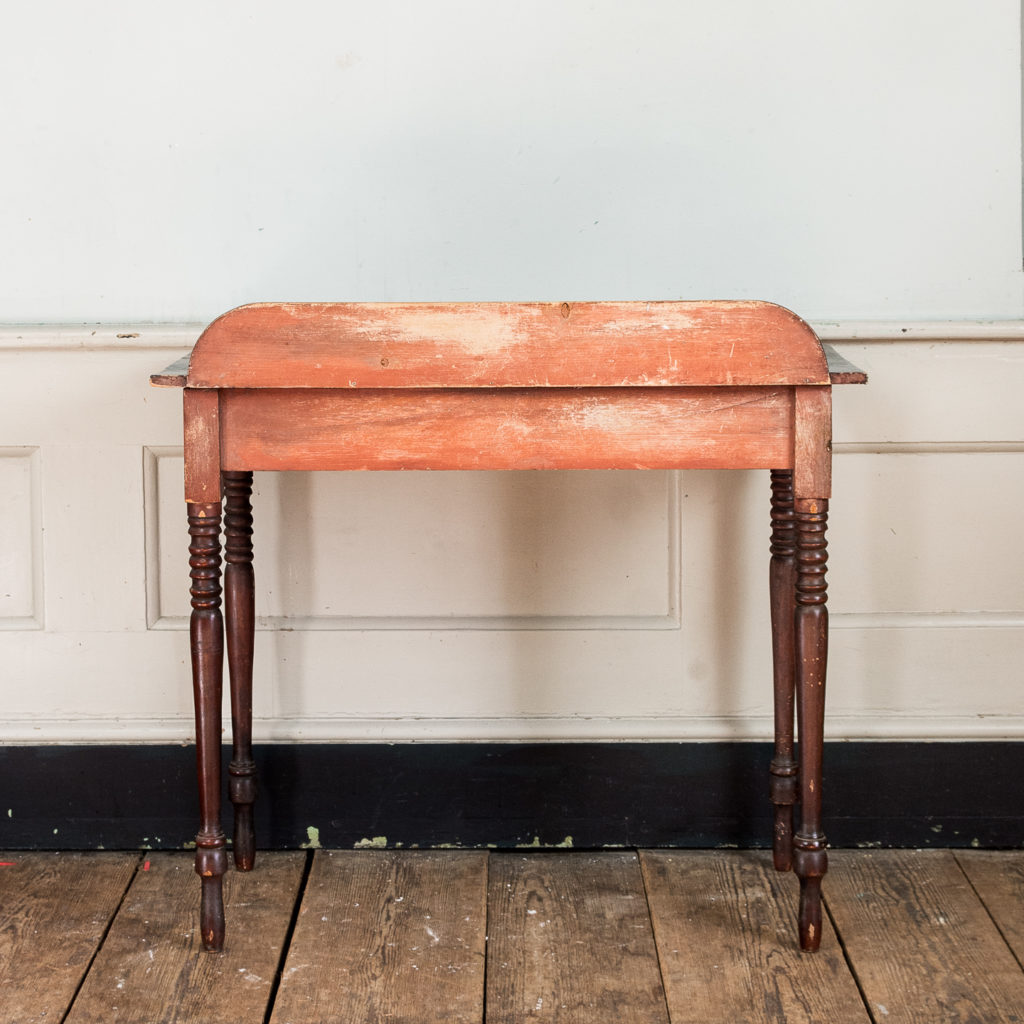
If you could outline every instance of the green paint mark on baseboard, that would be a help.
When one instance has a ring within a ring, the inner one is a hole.
[[[387,836],[375,836],[371,838],[363,838],[354,844],[354,849],[385,849],[387,846]]]
[[[307,834],[307,842],[301,844],[301,848],[306,849],[321,849],[319,830],[316,826],[308,826],[306,830]]]
[[[569,849],[573,848],[573,837],[570,835],[564,838],[560,843],[541,843],[540,836],[534,836],[533,841],[528,844],[517,844],[515,849]]]

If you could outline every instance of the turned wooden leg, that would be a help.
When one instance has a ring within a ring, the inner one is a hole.
[[[801,949],[812,951],[819,947],[821,935],[821,881],[827,869],[826,841],[821,822],[825,681],[828,634],[827,594],[825,576],[827,565],[826,531],[828,503],[825,499],[802,499],[795,502],[797,545],[797,569],[795,625],[796,664],[796,698],[799,734],[800,826],[794,837],[794,869],[800,880],[799,928]]]
[[[253,476],[251,472],[224,471],[223,478],[225,497],[225,602],[227,647],[230,682],[233,748],[229,769],[229,795],[234,807],[234,828],[233,849],[236,868],[250,871],[254,865],[255,845],[253,806],[256,795],[256,768],[252,754],[252,684],[255,624],[251,497]]]
[[[221,716],[223,653],[223,623],[220,605],[220,535],[221,507],[219,503],[198,504],[188,503],[188,511],[191,593],[190,637],[196,724],[197,766],[200,808],[200,829],[196,838],[196,870],[202,878],[200,925],[203,945],[206,950],[218,951],[223,948],[225,929],[222,890],[222,881],[226,868],[225,837],[220,823],[221,751]]]
[[[794,757],[794,631],[796,568],[796,547],[793,505],[793,480],[791,471],[772,470],[771,475],[771,524],[770,600],[774,682],[774,751],[770,766],[770,797],[774,807],[773,858],[775,870],[786,871],[792,868],[793,810],[797,795],[797,763]]]

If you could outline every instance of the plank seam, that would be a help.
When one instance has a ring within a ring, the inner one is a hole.
[[[117,904],[112,911],[96,946],[84,969],[77,985],[64,1013],[60,1019],[59,1024],[65,1024],[69,1018],[76,1002],[92,970],[96,960],[103,948],[114,923],[138,874],[146,853],[139,854],[135,862],[134,868],[127,880]]]
[[[671,1022],[672,1018],[671,1010],[668,999],[667,981],[662,962],[662,954],[654,921],[654,917],[649,888],[647,863],[642,850],[634,849],[637,860],[644,893],[648,921],[655,951],[662,997],[664,1004],[666,1021]]]
[[[304,898],[313,863],[314,850],[308,849],[306,853],[303,871],[295,897],[289,922],[282,944],[280,955],[268,996],[262,1024],[270,1024],[271,1019],[282,980],[285,966],[290,947],[297,924],[300,911]]]
[[[826,895],[823,893],[822,905],[832,927],[844,959],[870,1021],[878,1024],[877,1018],[871,1007],[869,1000],[832,910]]]
[[[488,1011],[487,1003],[488,993],[488,978],[490,963],[490,938],[492,921],[491,916],[492,904],[490,886],[492,853],[488,851],[485,860],[484,895],[484,955],[481,1006],[481,1024],[486,1024]]]

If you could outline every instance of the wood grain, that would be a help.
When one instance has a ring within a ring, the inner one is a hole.
[[[200,504],[219,503],[221,499],[219,398],[216,392],[186,388],[183,393],[184,433],[185,464],[184,468],[185,502]]]
[[[826,890],[826,900],[872,1014],[886,1024],[919,1024],[924,1021],[946,1024],[1017,1024],[1024,1019],[1024,974],[950,851],[836,851]]]
[[[854,982],[848,972],[838,942],[826,920],[820,951],[810,954],[798,952],[795,913],[796,882],[792,875],[774,871],[770,853],[644,851],[641,856],[659,958],[673,1024],[769,1024],[866,1024],[870,1020]]]
[[[229,872],[225,878],[225,904],[232,925],[223,954],[203,952],[198,923],[197,881],[190,854],[153,853],[137,875],[90,974],[72,1008],[67,1024],[129,1024],[236,1023],[263,1020],[302,878],[305,856],[301,853],[262,853],[259,872]]]
[[[633,388],[629,389],[464,389],[444,391],[230,390],[222,392],[223,465],[225,469],[580,469],[747,468],[785,468],[792,464],[790,390],[772,388],[723,390]]]
[[[271,1024],[347,1024],[376,1021],[479,1023],[481,1014],[484,980],[487,862],[485,853],[365,851],[324,851],[317,854],[307,886]]]
[[[957,860],[1020,963],[1024,965],[1024,851],[990,851],[973,850],[956,852]]]
[[[832,412],[830,388],[795,388],[794,431],[793,443],[794,493],[796,498],[829,498],[831,494],[832,450]]]
[[[206,328],[192,352],[187,383],[193,388],[280,387],[362,388],[716,386],[829,384],[828,367],[820,344],[810,327],[791,312],[768,302],[437,303],[271,303],[242,306],[225,314]]]
[[[865,372],[851,363],[830,345],[823,343],[822,347],[825,354],[830,380],[833,385],[842,384],[866,384],[868,379]],[[180,358],[161,371],[150,376],[151,385],[158,387],[170,388],[186,386],[190,354]]]
[[[594,1024],[662,1024],[668,1020],[637,854],[616,852],[588,854],[491,854],[489,893],[489,941],[486,1024],[502,1024],[530,1020]]]
[[[7,1024],[60,1021],[86,973],[140,859],[136,853],[17,853],[0,853],[0,975],[0,1020]]]

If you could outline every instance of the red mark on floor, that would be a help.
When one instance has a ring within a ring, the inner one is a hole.
[[[143,867],[143,871],[149,871],[151,866],[151,862],[147,859],[144,863]]]

